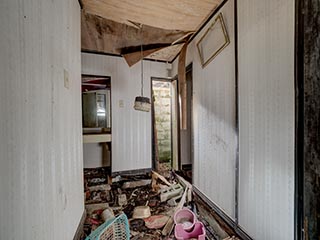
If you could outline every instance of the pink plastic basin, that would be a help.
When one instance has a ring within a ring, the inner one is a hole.
[[[175,227],[175,238],[178,240],[185,240],[193,238],[200,240],[205,240],[206,232],[205,234],[205,229],[202,223],[200,222],[196,222],[194,225],[192,230],[191,231],[187,231],[184,229],[182,224],[177,224]]]
[[[182,209],[177,211],[174,216],[174,220],[175,224],[180,224],[182,225],[184,230],[188,231],[191,230],[196,222],[196,217],[193,212],[186,208],[184,208]]]

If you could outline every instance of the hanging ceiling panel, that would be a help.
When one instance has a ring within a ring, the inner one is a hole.
[[[84,10],[89,13],[97,15],[118,22],[128,24],[128,20],[159,28],[180,30],[187,31],[196,30],[207,16],[209,15],[222,0],[182,0],[178,1],[166,0],[138,0],[134,1],[130,0],[83,0]]]
[[[201,26],[223,0],[183,0],[177,1],[161,0],[146,1],[148,0],[133,1],[125,0],[121,1],[115,0],[82,0],[83,5],[82,18],[82,50],[93,52],[97,52],[124,55],[139,51],[138,47],[141,43],[140,31],[133,23],[143,24],[143,40],[144,50],[148,50],[149,54],[145,58],[164,61],[172,61],[181,49],[181,45],[170,45],[177,40],[185,41]],[[136,59],[131,59],[129,65],[136,63]]]

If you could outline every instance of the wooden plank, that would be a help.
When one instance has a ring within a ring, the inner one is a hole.
[[[123,56],[125,59],[127,63],[130,67],[141,60],[141,52],[133,52],[135,53],[124,54]],[[158,48],[156,49],[152,49],[143,51],[143,58],[148,56],[154,52],[155,52],[161,49],[162,48]]]
[[[87,134],[83,135],[83,143],[96,143],[111,142],[111,134]]]

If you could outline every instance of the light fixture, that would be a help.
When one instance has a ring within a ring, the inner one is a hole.
[[[143,26],[141,23],[140,28],[141,45],[140,49],[141,57],[141,96],[138,96],[135,98],[134,107],[135,110],[149,112],[151,108],[151,105],[150,98],[146,97],[143,96],[144,84],[143,85],[144,81],[143,60],[143,39],[142,30]]]

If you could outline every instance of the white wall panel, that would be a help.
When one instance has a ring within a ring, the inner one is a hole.
[[[239,223],[254,239],[265,240],[276,239],[293,240],[294,222],[294,5],[294,1],[284,0],[257,1],[251,0],[242,0],[238,2],[239,32],[239,97],[240,127],[240,188]]]
[[[140,88],[141,74],[140,62],[131,67],[129,67],[123,58],[84,53],[82,55],[82,73],[87,74],[111,76],[112,120],[112,172],[150,168],[152,167],[151,132],[151,112],[148,113],[134,110],[133,105],[136,96],[140,95]],[[144,61],[144,95],[150,97],[150,87],[151,77],[167,77],[167,68],[172,66],[162,63]],[[119,101],[123,101],[123,107],[120,108]]]
[[[29,239],[37,240],[48,239],[72,239],[79,223],[84,208],[83,189],[81,111],[80,63],[80,8],[78,2],[73,0],[46,1],[38,0],[1,0],[0,5],[0,80],[0,216],[0,239],[10,239],[14,240]],[[69,89],[64,87],[64,70],[68,71],[69,79]]]
[[[224,18],[231,43],[210,63],[204,68],[202,68],[196,47],[196,44],[213,21],[210,21],[207,25],[191,43],[188,47],[187,58],[187,63],[193,62],[193,98],[194,140],[194,183],[205,195],[222,209],[233,219],[235,216],[235,167],[237,143],[236,123],[235,114],[236,109],[235,88],[235,79],[234,30],[234,1],[230,0],[221,10],[224,16]],[[173,73],[177,73],[177,60],[173,65]]]
[[[103,167],[107,167],[111,166],[110,161],[110,153],[111,152],[103,150],[107,147],[103,145],[105,144],[99,143],[87,143],[83,144],[83,163],[84,168],[92,168]]]

